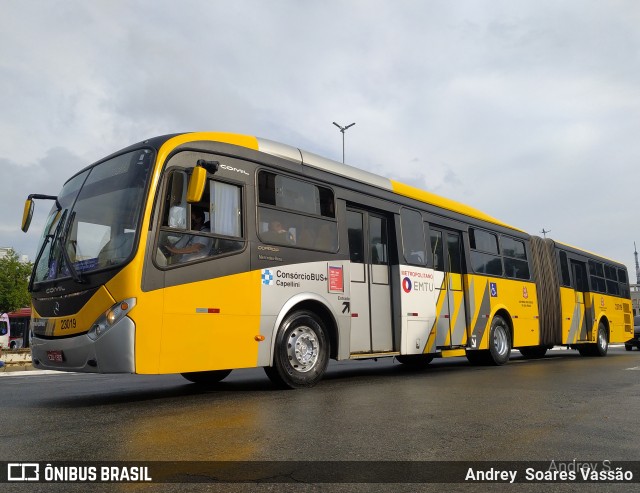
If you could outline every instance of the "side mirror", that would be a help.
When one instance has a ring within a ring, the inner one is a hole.
[[[28,231],[32,218],[34,210],[34,203],[32,199],[28,198],[25,202],[21,227],[22,231],[26,233]]]
[[[194,167],[191,175],[189,179],[187,193],[187,203],[196,203],[200,201],[204,192],[206,181],[207,173],[206,169],[200,166]]]

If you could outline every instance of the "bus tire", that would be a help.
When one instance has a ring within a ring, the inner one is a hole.
[[[321,379],[327,367],[329,359],[329,340],[322,321],[312,312],[305,310],[300,310],[288,315],[280,326],[275,340],[273,366],[265,367],[265,371],[270,380],[279,388],[290,389],[312,387]]]
[[[609,342],[609,338],[607,329],[604,323],[600,321],[598,326],[598,330],[597,341],[593,347],[593,355],[599,357],[603,357],[607,355]]]
[[[603,322],[599,322],[597,336],[597,342],[595,343],[582,344],[576,347],[581,356],[594,357],[605,357],[608,351],[608,332],[606,327]]]
[[[489,335],[489,349],[488,353],[489,359],[488,364],[499,366],[505,364],[509,360],[511,349],[511,335],[509,327],[506,321],[501,316],[496,315],[492,322]]]
[[[545,346],[534,346],[530,347],[525,347],[519,348],[520,352],[525,359],[536,359],[543,358],[546,354],[548,348]]]
[[[402,355],[396,356],[396,360],[408,368],[417,370],[422,369],[429,365],[434,358],[431,354],[418,354],[416,355]]]
[[[230,374],[232,370],[216,370],[212,371],[206,371],[196,372],[182,373],[181,375],[186,379],[191,382],[201,385],[211,385],[220,382]]]

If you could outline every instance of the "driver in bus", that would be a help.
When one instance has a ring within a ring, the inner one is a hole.
[[[204,236],[189,234],[185,234],[173,245],[167,245],[166,248],[172,255],[179,255],[176,262],[185,262],[201,258],[207,256],[212,245],[212,239]],[[199,207],[191,207],[191,231],[209,231],[209,224],[205,222],[205,213],[203,209]]]

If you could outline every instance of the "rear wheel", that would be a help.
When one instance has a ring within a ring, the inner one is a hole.
[[[609,342],[608,339],[608,331],[604,323],[600,322],[598,326],[597,341],[596,343],[583,344],[577,347],[578,350],[581,356],[592,356],[603,357],[607,355]]]
[[[604,323],[600,321],[598,328],[598,336],[597,341],[594,348],[594,355],[601,357],[607,356],[609,340],[608,339],[608,331]]]
[[[494,365],[504,365],[509,359],[511,348],[511,336],[509,328],[506,322],[501,316],[498,315],[494,317],[492,322],[489,337],[489,355],[488,363]]]
[[[278,331],[275,344],[273,366],[265,368],[265,372],[272,382],[281,388],[298,388],[313,387],[322,377],[328,364],[329,356],[329,340],[322,322],[314,313],[307,311],[297,311],[285,318]]]
[[[181,374],[184,378],[194,383],[202,385],[211,385],[219,382],[225,378],[230,374],[232,370],[216,370],[214,371],[190,372]]]

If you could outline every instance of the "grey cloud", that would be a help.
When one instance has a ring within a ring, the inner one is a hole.
[[[23,198],[29,193],[59,187],[63,179],[97,158],[150,136],[187,130],[220,130],[254,134],[295,145],[340,161],[341,138],[331,121],[358,122],[346,135],[346,159],[350,164],[427,189],[478,208],[534,233],[545,227],[566,240],[632,264],[629,241],[636,193],[633,177],[640,152],[636,131],[640,126],[640,5],[634,1],[476,1],[269,1],[218,2],[185,0],[177,10],[171,1],[91,2],[5,2],[0,25],[0,174],[20,176],[8,206],[18,218]],[[8,217],[0,220],[3,232],[18,223]],[[2,241],[28,241],[18,235]],[[597,226],[589,217],[600,212]],[[51,172],[46,181],[34,177]]]

